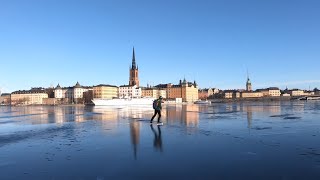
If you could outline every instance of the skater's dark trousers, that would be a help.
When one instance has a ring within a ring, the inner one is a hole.
[[[156,110],[155,108],[154,114],[151,120],[152,122],[153,120],[156,116],[158,113],[158,122],[160,122],[161,115],[161,111],[160,110]]]

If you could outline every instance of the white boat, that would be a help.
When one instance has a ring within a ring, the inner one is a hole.
[[[93,99],[92,102],[97,106],[118,106],[135,105],[150,105],[152,108],[153,100],[154,102],[155,98],[124,98],[122,99]]]
[[[307,100],[320,100],[320,97],[308,97]]]
[[[309,97],[304,97],[298,99],[300,100],[320,100],[320,97],[318,96],[311,96]]]
[[[205,100],[206,101],[200,100],[196,101],[195,100],[194,104],[211,104],[211,101]]]

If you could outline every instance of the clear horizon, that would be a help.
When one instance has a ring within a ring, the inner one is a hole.
[[[177,83],[185,77],[189,81],[196,80],[200,88],[239,89],[244,89],[248,71],[253,85],[253,89],[270,87],[307,89],[320,88],[319,68],[320,46],[320,25],[317,21],[320,17],[320,2],[313,0],[304,1],[292,0],[270,0],[266,2],[251,0],[236,1],[206,0],[194,1],[190,0],[162,1],[141,0],[137,1],[121,0],[69,0],[65,1],[59,0],[31,0],[27,1],[19,0],[0,0],[0,49],[1,71],[0,90],[4,93],[20,90],[26,90],[32,87],[46,87],[60,85],[65,87],[74,85],[78,80],[81,85],[89,86],[101,84],[123,85],[129,82],[129,68],[132,56],[132,47],[135,47],[136,59],[139,69],[139,77],[141,86],[152,85],[163,83]]]

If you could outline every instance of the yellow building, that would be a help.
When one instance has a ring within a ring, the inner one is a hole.
[[[281,93],[280,89],[275,87],[271,87],[273,88],[268,88],[269,92],[269,96],[274,97],[280,97]]]
[[[168,97],[166,95],[166,90],[164,89],[154,88],[150,87],[148,88],[142,88],[142,97],[148,97],[159,98],[157,97],[162,96],[164,98]]]
[[[244,91],[246,92],[242,92],[241,95],[242,98],[256,98],[263,97],[263,93],[259,92],[252,92]]]
[[[11,105],[16,105],[21,104],[25,105],[40,104],[44,104],[43,101],[44,98],[48,98],[48,95],[43,88],[33,88],[30,90],[16,91],[11,94]]]
[[[119,97],[118,96],[118,88],[117,86],[101,84],[100,85],[94,86],[93,89],[93,98],[107,99],[111,99]]]
[[[227,99],[233,99],[240,98],[240,92],[235,90],[225,90],[224,93],[224,98]]]
[[[166,89],[166,93],[167,99],[171,99],[182,98],[182,101],[185,102],[193,102],[198,100],[199,99],[198,92],[198,87],[195,81],[194,83],[188,82],[184,79],[183,83],[180,79],[180,83],[178,85],[174,85],[170,83],[168,84],[161,84],[156,86],[156,88],[161,88]]]
[[[294,97],[295,96],[303,96],[304,95],[304,91],[302,90],[296,89],[292,89],[294,90],[289,90],[289,94]]]
[[[281,93],[280,89],[276,87],[269,87],[271,88],[263,89],[257,89],[257,93],[258,92],[262,93],[264,97],[280,97]]]

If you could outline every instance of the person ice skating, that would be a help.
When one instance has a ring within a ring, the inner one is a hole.
[[[162,107],[161,102],[162,104],[162,99],[163,99],[161,95],[158,99],[154,100],[153,104],[154,114],[152,118],[151,119],[150,123],[152,123],[154,118],[155,118],[158,113],[158,123],[161,123],[160,118],[161,120],[161,113]]]

